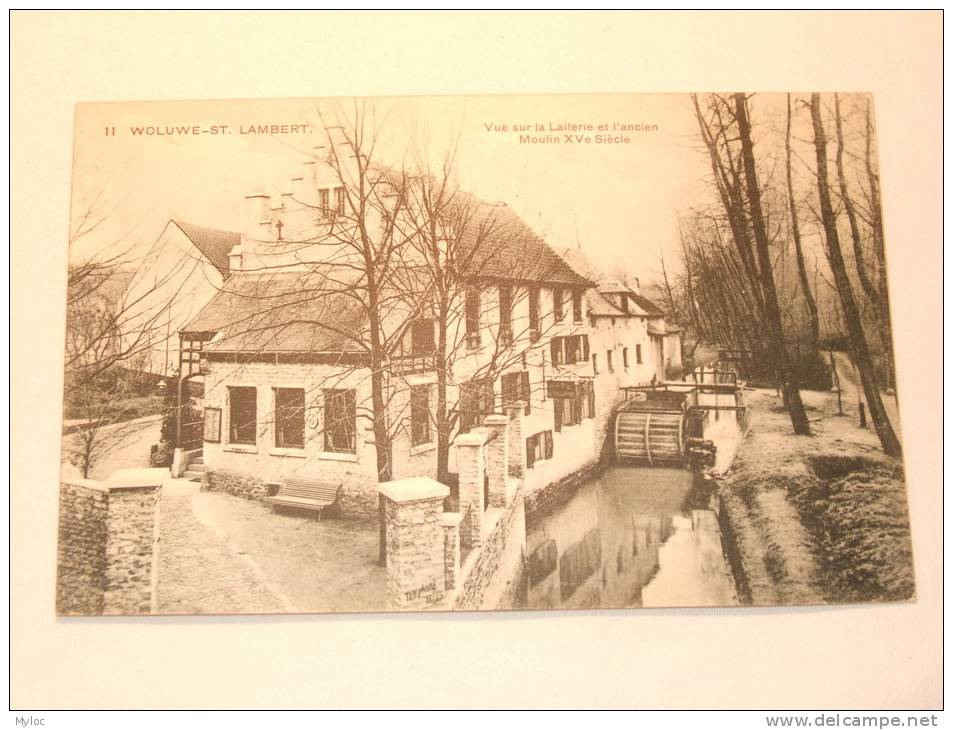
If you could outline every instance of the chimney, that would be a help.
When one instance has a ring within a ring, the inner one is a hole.
[[[256,240],[267,239],[271,223],[270,206],[270,197],[259,187],[250,194],[245,196],[246,204],[246,216],[244,232],[249,238]]]
[[[241,242],[230,249],[228,256],[228,260],[229,272],[232,273],[241,271],[243,267],[243,247]]]

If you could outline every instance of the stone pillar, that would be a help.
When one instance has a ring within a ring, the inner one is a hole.
[[[489,434],[486,429],[478,428],[467,433],[457,436],[454,442],[459,481],[459,510],[464,519],[461,528],[461,540],[472,549],[479,548],[482,541],[482,530],[484,509],[485,449]]]
[[[441,526],[443,530],[444,544],[445,585],[447,593],[454,591],[459,586],[459,576],[461,564],[460,523],[463,516],[459,513],[442,513],[441,518]]]
[[[526,447],[522,431],[525,403],[519,401],[508,404],[506,410],[509,421],[507,430],[508,452],[508,476],[523,479],[526,469]]]
[[[507,415],[497,414],[485,416],[484,426],[490,433],[490,438],[486,446],[485,455],[486,468],[489,484],[488,507],[505,508],[507,503],[508,455],[509,446],[507,436],[509,419]]]
[[[165,469],[124,470],[105,482],[79,479],[61,482],[57,579],[57,610],[61,615],[132,614],[156,612],[156,600],[158,524],[158,508],[161,485],[167,474]]]
[[[420,477],[380,483],[379,494],[383,497],[386,540],[387,593],[390,607],[397,610],[435,608],[440,606],[445,596],[445,553],[443,529],[440,518],[443,508],[443,501],[449,493],[449,488],[430,478]]]

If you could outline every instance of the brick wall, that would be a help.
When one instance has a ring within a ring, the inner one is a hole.
[[[78,479],[60,483],[60,494],[57,587],[57,612],[62,615],[115,614],[148,613],[154,609],[158,505],[160,486],[158,482],[140,481],[100,482]]]

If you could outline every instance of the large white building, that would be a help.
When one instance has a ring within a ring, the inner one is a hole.
[[[602,288],[548,246],[509,206],[466,198],[465,229],[456,231],[454,256],[459,268],[443,339],[427,277],[408,272],[416,297],[386,287],[377,293],[386,308],[381,336],[396,346],[379,368],[391,450],[391,479],[436,475],[440,351],[446,352],[446,400],[451,423],[449,441],[514,403],[522,403],[523,490],[530,494],[598,460],[608,421],[622,385],[645,383],[664,377],[648,326],[662,313],[640,308],[638,294]],[[385,241],[396,219],[353,214],[356,194],[329,170],[311,165],[307,174],[293,181],[293,194],[277,197],[251,194],[245,232],[229,253],[229,280],[183,331],[183,338],[200,344],[206,366],[204,462],[210,487],[261,499],[267,492],[266,484],[290,476],[308,476],[342,483],[344,511],[354,515],[376,515],[378,470],[374,425],[382,410],[373,400],[367,277],[340,231],[358,222]],[[453,449],[449,449],[449,472],[455,472]],[[401,263],[410,272],[416,268],[413,259]]]

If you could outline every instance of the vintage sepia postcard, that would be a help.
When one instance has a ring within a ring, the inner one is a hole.
[[[76,108],[67,305],[56,607],[59,615],[299,613],[827,604],[911,600],[915,587],[894,368],[874,99],[863,93],[702,93],[690,94],[418,97],[91,103]]]

